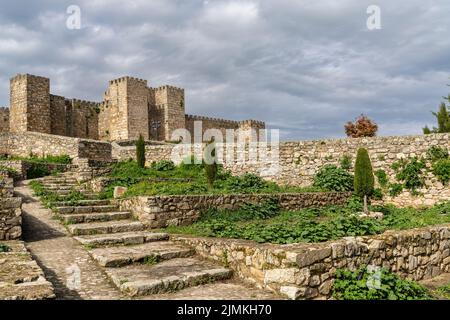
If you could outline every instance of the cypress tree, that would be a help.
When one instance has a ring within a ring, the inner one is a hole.
[[[374,177],[371,163],[369,155],[367,150],[363,148],[359,148],[357,152],[357,156],[355,164],[354,187],[355,193],[362,197],[364,201],[364,213],[368,215],[368,205],[367,207],[368,198],[373,194],[374,190]]]
[[[214,139],[211,139],[207,144],[204,151],[204,165],[207,182],[209,187],[212,188],[217,175],[218,168],[217,167],[216,147],[215,144]]]
[[[145,142],[142,135],[140,134],[138,139],[136,143],[136,156],[137,162],[139,167],[144,168],[146,159],[145,158]]]

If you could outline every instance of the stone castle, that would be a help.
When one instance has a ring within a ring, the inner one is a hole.
[[[192,138],[194,134],[194,121],[201,121],[203,131],[210,129],[218,129],[224,133],[226,129],[258,130],[266,128],[264,122],[252,120],[236,121],[185,114],[185,98],[184,89],[167,85],[156,88],[149,87],[146,80],[127,76],[110,81],[102,102],[94,102],[76,99],[50,94],[50,80],[44,77],[27,74],[19,74],[10,79],[10,108],[0,108],[0,131],[16,133],[27,132],[37,132],[57,135],[106,141],[131,140],[136,139],[141,133],[145,140],[166,141],[171,141],[174,130],[182,128],[189,130]]]

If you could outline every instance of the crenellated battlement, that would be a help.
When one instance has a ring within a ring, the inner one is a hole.
[[[185,114],[186,120],[195,121],[209,121],[222,122],[232,124],[239,125],[240,121],[231,120],[219,118],[203,116],[186,114],[186,116]]]
[[[5,131],[11,127],[14,132],[23,132],[32,131],[67,136],[105,140],[120,140],[137,138],[141,134],[147,139],[163,141],[171,139],[173,133],[178,129],[186,129],[192,132],[195,121],[202,121],[204,130],[211,129],[223,130],[228,129],[251,128],[259,129],[265,127],[264,122],[253,120],[237,121],[212,117],[186,114],[185,89],[170,85],[164,85],[157,87],[149,87],[147,80],[130,76],[123,76],[109,81],[103,96],[103,101],[99,102],[50,94],[50,78],[28,74],[18,74],[10,79],[11,91],[11,104],[10,109],[0,107],[0,115],[3,115],[3,124],[0,120],[0,131]]]
[[[124,82],[131,81],[141,83],[147,86],[147,80],[133,77],[129,76],[125,76],[115,79],[109,81],[109,85],[116,84]]]
[[[36,80],[44,82],[50,82],[50,79],[42,76],[40,76],[29,74],[18,74],[11,78],[10,79],[11,83],[27,80],[27,79]]]
[[[162,91],[167,90],[180,91],[184,92],[184,88],[181,88],[173,86],[168,85],[164,85],[159,87],[153,88],[155,91]]]

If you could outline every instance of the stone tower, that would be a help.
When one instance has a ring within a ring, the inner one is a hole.
[[[172,134],[174,130],[186,127],[185,118],[185,102],[184,89],[166,85],[155,89],[154,88],[155,102],[156,109],[162,111],[162,122],[161,124],[163,135],[162,139],[168,141],[172,140]]]
[[[31,131],[45,133],[51,133],[50,93],[50,81],[48,78],[26,74],[22,75],[19,74],[10,79],[10,132],[22,132]]]
[[[105,94],[104,100],[99,117],[99,138],[103,140],[114,140],[137,139],[141,133],[145,140],[149,140],[149,91],[146,80],[139,79],[127,76],[110,81],[109,86]]]

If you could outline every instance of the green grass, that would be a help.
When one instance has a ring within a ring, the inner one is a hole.
[[[435,290],[435,294],[440,297],[444,299],[450,300],[450,282],[449,284],[442,286],[441,286]]]
[[[371,208],[375,210],[384,212],[385,218],[381,221],[368,218],[361,218],[356,215],[361,211],[361,204],[353,198],[345,207],[333,206],[322,208],[311,208],[298,211],[280,211],[274,203],[264,203],[256,205],[247,205],[237,210],[216,210],[212,209],[202,213],[201,218],[193,224],[188,226],[173,226],[166,228],[166,232],[182,234],[191,234],[199,236],[233,238],[251,240],[261,243],[275,243],[282,244],[304,242],[322,242],[341,238],[347,236],[359,236],[379,234],[387,230],[394,229],[400,230],[446,223],[450,223],[450,202],[432,207],[427,209],[397,208],[393,206]]]
[[[243,194],[254,193],[308,192],[316,192],[323,191],[318,188],[281,187],[275,183],[265,181],[254,174],[247,174],[240,176],[233,176],[228,172],[219,167],[218,176],[212,188],[208,187],[207,181],[203,165],[199,164],[172,166],[156,163],[148,168],[140,168],[135,161],[124,161],[114,165],[111,172],[108,176],[111,181],[102,195],[102,198],[112,198],[114,186],[127,186],[128,190],[124,197],[143,195],[151,196],[155,195],[222,194],[239,193]]]
[[[49,190],[46,190],[44,186],[41,182],[37,181],[30,181],[29,185],[33,191],[34,195],[39,197],[41,201],[46,207],[50,208],[52,207],[52,203],[57,202],[62,202],[60,201],[68,202],[68,204],[73,206],[77,205],[79,201],[87,199],[85,195],[80,192],[75,190],[71,191],[68,195],[63,196]]]
[[[11,249],[8,245],[0,243],[0,253],[7,252],[11,251]]]
[[[56,156],[48,155],[43,157],[39,157],[34,155],[27,157],[16,156],[0,157],[0,160],[21,160],[33,163],[48,164],[70,164],[71,160],[70,156],[66,155],[60,155]]]

